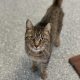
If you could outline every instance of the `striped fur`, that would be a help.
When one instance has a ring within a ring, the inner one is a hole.
[[[32,69],[34,72],[36,69],[37,65],[36,65],[37,63],[40,64],[41,68],[40,67],[41,74],[41,78],[44,80],[46,80],[47,75],[46,73],[46,69],[51,55],[53,44],[57,47],[60,45],[60,34],[62,27],[62,23],[64,14],[62,8],[61,9],[62,0],[55,0],[53,4],[49,7],[46,13],[40,22],[38,23],[34,26],[30,20],[27,20],[26,25],[25,41],[25,48],[28,55],[33,62]]]

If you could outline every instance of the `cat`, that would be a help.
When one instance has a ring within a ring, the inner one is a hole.
[[[48,9],[46,13],[40,22],[38,23],[34,26],[32,23],[29,19],[26,21],[26,25],[25,40],[25,49],[28,55],[32,61],[33,62],[32,66],[32,70],[33,72],[37,70],[37,63],[40,67],[40,73],[42,80],[46,80],[47,76],[47,72],[45,71],[47,71],[47,67],[51,56],[52,50],[53,45],[57,47],[60,46],[60,34],[62,29],[63,21],[64,13],[61,7],[62,3],[63,0],[54,0],[53,3]]]

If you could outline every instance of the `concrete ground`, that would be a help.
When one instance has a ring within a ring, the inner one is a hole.
[[[38,77],[37,73],[33,74],[31,71],[30,66],[31,68],[31,62],[27,56],[25,52],[24,45],[24,39],[25,29],[26,27],[25,23],[28,18],[32,20],[33,24],[36,24],[42,17],[45,13],[48,7],[51,5],[52,1],[53,0],[0,0],[0,80],[40,80],[39,75]],[[53,52],[51,58],[48,68],[48,79],[46,80],[79,80],[79,78],[74,70],[70,65],[68,62],[68,59],[73,56],[76,55],[80,54],[80,0],[63,0],[63,9],[65,13],[65,15],[63,24],[63,29],[61,35],[61,46],[58,48],[53,47]]]

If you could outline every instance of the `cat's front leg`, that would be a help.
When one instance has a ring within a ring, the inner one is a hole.
[[[40,74],[42,79],[42,80],[46,80],[47,76],[47,67],[48,63],[41,63],[41,70],[40,68],[41,72]]]
[[[37,62],[33,61],[32,62],[32,70],[33,72],[37,71],[38,67],[37,69]]]

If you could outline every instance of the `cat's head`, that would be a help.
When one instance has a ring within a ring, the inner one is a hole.
[[[34,27],[31,21],[29,20],[27,20],[26,25],[26,31],[25,35],[26,43],[29,49],[33,51],[33,52],[37,52],[42,51],[47,47],[48,47],[48,46],[50,42],[50,36],[51,28],[50,23],[47,24],[44,29],[40,29],[34,28]],[[38,27],[38,26],[37,25],[37,27]]]

